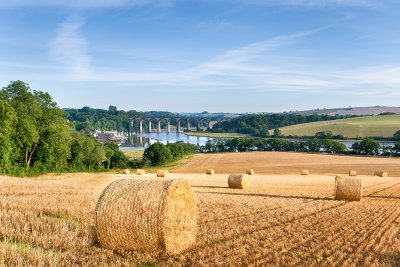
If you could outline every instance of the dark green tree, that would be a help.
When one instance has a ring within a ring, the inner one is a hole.
[[[379,155],[380,150],[381,148],[380,144],[376,141],[370,138],[364,138],[361,142],[357,142],[352,145],[352,149],[354,153],[362,155]]]
[[[145,162],[151,166],[159,166],[164,165],[171,162],[173,160],[173,156],[169,148],[164,145],[161,143],[157,142],[149,146],[145,151],[143,157]]]
[[[14,124],[16,120],[16,114],[11,106],[4,101],[0,100],[0,169],[8,165],[12,165],[12,159],[13,159],[16,147],[14,145],[13,139],[15,132]]]

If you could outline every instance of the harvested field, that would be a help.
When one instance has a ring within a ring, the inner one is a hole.
[[[380,158],[356,156],[329,155],[321,154],[295,153],[285,152],[247,152],[243,153],[195,154],[182,165],[172,170],[173,172],[182,173],[203,173],[204,169],[213,168],[216,173],[223,173],[244,172],[245,169],[253,168],[256,174],[299,174],[302,169],[308,169],[311,174],[327,174],[331,175],[338,174],[343,174],[348,175],[348,171],[352,169],[357,170],[357,174],[362,175],[373,175],[378,170],[385,170],[392,176],[400,177],[400,159],[394,158]]]
[[[166,178],[155,178],[154,173],[138,176],[134,175],[70,174],[31,179],[0,177],[0,265],[13,266],[130,266],[134,265],[189,266],[258,266],[262,265],[307,266],[398,266],[400,262],[400,178],[390,177],[358,176],[364,179],[364,198],[359,202],[333,201],[335,175],[317,175],[301,176],[296,168],[296,175],[267,175],[257,173],[248,177],[251,187],[244,190],[228,189],[227,184],[228,174],[205,175],[203,166],[200,174],[170,174],[171,178],[185,178],[189,180],[197,197],[199,214],[199,232],[196,246],[173,257],[162,253],[113,251],[93,246],[89,226],[95,223],[95,207],[99,193],[112,181],[123,178],[161,180]]]

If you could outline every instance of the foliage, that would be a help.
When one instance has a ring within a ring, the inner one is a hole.
[[[173,156],[169,148],[158,142],[149,146],[145,151],[143,156],[144,160],[147,164],[151,166],[155,166],[164,165],[171,162],[173,158]]]
[[[393,139],[400,140],[400,130],[399,130],[395,132],[393,136],[395,138]]]
[[[311,152],[318,153],[320,152],[332,154],[343,154],[348,153],[346,146],[338,141],[330,139],[321,139],[315,138],[304,141],[293,142],[280,138],[236,138],[232,139],[217,139],[208,141],[205,145],[200,148],[200,151],[205,153],[226,152],[236,152],[259,151],[282,151],[305,152]],[[384,152],[378,143],[373,140],[363,140],[361,144],[355,143],[354,147],[362,147],[362,150],[353,150],[352,152],[357,154],[374,155]],[[393,148],[386,148],[386,152],[393,156],[395,152],[400,156],[400,142]],[[372,147],[371,144],[375,144]]]
[[[14,128],[14,124],[16,120],[16,114],[13,108],[8,104],[0,99],[0,157],[0,170],[6,166],[11,164],[13,159],[13,153],[16,149],[13,142]]]
[[[355,143],[352,145],[352,149],[355,154],[364,155],[379,155],[381,147],[379,143],[376,141],[370,138],[366,138],[359,142]]]
[[[109,105],[108,110],[102,109],[97,109],[91,108],[86,106],[80,109],[65,109],[68,118],[75,126],[76,130],[81,131],[88,133],[94,132],[94,130],[101,130],[105,131],[114,130],[121,132],[126,132],[130,131],[129,118],[142,117],[146,116],[149,117],[163,117],[168,116],[173,118],[174,114],[169,112],[158,112],[154,111],[144,112],[140,112],[133,110],[128,111],[118,110],[116,106]],[[161,122],[162,127],[165,127],[165,121]],[[172,126],[175,122],[173,119],[171,123]],[[146,122],[144,122],[143,126],[146,127]],[[134,127],[138,127],[135,124]]]
[[[179,141],[181,142],[172,143],[165,145],[159,142],[155,143],[150,146],[144,151],[143,158],[145,163],[151,166],[162,166],[182,158],[185,156],[193,154],[197,152],[197,148],[196,145],[186,143]]]
[[[14,81],[0,91],[0,172],[15,175],[34,175],[49,171],[100,170],[112,168],[126,168],[129,163],[127,157],[121,152],[116,144],[107,144],[103,145],[96,141],[93,137],[86,134],[77,132],[68,121],[64,111],[58,107],[49,94],[41,91],[31,90],[28,84],[21,81]],[[114,113],[118,112],[115,107],[110,107],[109,112]]]

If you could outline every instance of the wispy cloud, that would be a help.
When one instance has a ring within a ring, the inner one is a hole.
[[[34,80],[75,81],[101,83],[108,83],[118,86],[141,88],[163,88],[167,90],[186,90],[211,92],[215,90],[249,90],[253,92],[281,92],[322,93],[328,95],[337,95],[341,94],[350,96],[373,95],[391,95],[396,96],[400,94],[400,65],[387,65],[348,67],[344,65],[318,62],[312,58],[296,56],[278,56],[283,48],[293,46],[303,42],[311,41],[313,36],[329,29],[329,27],[320,28],[271,38],[226,51],[207,60],[195,63],[191,67],[175,65],[175,70],[168,70],[169,66],[165,66],[164,71],[156,68],[144,70],[108,69],[104,66],[100,68],[91,65],[91,57],[87,54],[86,41],[80,32],[83,22],[80,18],[65,22],[61,27],[56,37],[51,43],[52,56],[59,62],[61,68],[50,75],[35,75]]]
[[[87,43],[80,30],[84,23],[83,18],[72,18],[62,24],[57,33],[56,37],[49,43],[50,54],[53,58],[56,61],[67,69],[69,77],[75,79],[87,79],[92,73],[91,62],[91,58],[87,51]]]
[[[173,0],[14,0],[12,1],[0,1],[0,7],[28,7],[32,6],[51,7],[66,7],[84,9],[101,8],[105,8],[127,6],[138,6],[142,5],[151,4],[158,6],[170,6]]]

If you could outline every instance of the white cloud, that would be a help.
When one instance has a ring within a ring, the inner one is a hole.
[[[67,73],[71,79],[86,79],[92,74],[91,63],[91,58],[87,51],[87,42],[80,32],[80,30],[83,25],[83,19],[79,18],[74,18],[63,23],[59,29],[55,38],[49,43],[50,54],[54,60],[67,69]]]
[[[38,66],[36,72],[29,80],[60,81],[71,81],[101,83],[108,83],[118,86],[137,88],[164,88],[164,90],[194,91],[235,90],[248,90],[252,92],[269,92],[276,91],[285,92],[322,93],[328,95],[337,95],[341,94],[349,96],[368,95],[377,96],[389,95],[398,96],[400,91],[400,65],[388,65],[349,67],[342,65],[333,65],[329,63],[316,63],[313,58],[291,57],[287,55],[280,57],[282,48],[295,45],[328,28],[321,28],[272,38],[227,51],[203,62],[192,63],[192,67],[174,62],[164,62],[160,65],[144,70],[127,69],[100,67],[91,65],[91,58],[87,51],[85,39],[80,32],[83,22],[79,19],[73,19],[66,22],[61,26],[57,35],[50,45],[53,57],[59,64],[59,69],[54,69],[50,76],[47,71],[39,71],[44,66]],[[35,66],[27,65],[26,70]],[[171,65],[176,69],[171,71]]]

